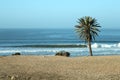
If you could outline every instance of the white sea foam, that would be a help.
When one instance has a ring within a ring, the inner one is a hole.
[[[120,43],[116,44],[106,44],[94,43],[93,45],[92,43],[92,48],[119,48],[120,47]]]
[[[95,43],[90,46],[93,48],[99,48],[101,46],[99,44]]]
[[[120,44],[119,42],[117,46],[120,48]]]

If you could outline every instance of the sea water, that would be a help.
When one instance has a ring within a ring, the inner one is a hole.
[[[88,44],[81,40],[80,40],[78,36],[75,32],[75,31],[74,27],[73,29],[0,29],[0,56],[5,56],[10,55],[14,53],[19,52],[23,55],[51,55],[51,56],[55,55],[55,53],[62,50],[67,51],[71,53],[71,56],[85,56],[89,55],[89,51],[88,48],[69,47],[36,47],[32,47],[32,45],[36,46],[37,45],[79,45],[83,44],[87,45]],[[98,37],[96,37],[96,41],[93,41],[92,44],[93,55],[119,55],[120,53],[120,29],[101,29],[101,32],[100,32]],[[25,47],[26,45],[30,47]]]

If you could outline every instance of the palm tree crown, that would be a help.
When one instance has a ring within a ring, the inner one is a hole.
[[[76,31],[81,39],[82,39],[86,41],[88,41],[90,38],[90,41],[95,40],[95,37],[98,36],[98,32],[100,32],[98,28],[98,27],[102,27],[98,25],[100,24],[98,24],[96,19],[89,16],[85,16],[85,17],[78,19],[78,21],[79,25],[74,26],[76,27]]]

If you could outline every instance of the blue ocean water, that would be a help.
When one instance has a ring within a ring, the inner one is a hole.
[[[58,51],[64,50],[70,52],[71,54],[71,56],[84,56],[89,55],[88,49],[86,48],[74,48],[70,47],[64,48],[57,48],[37,47],[22,47],[20,46],[29,45],[51,45],[49,44],[58,45],[65,45],[69,44],[74,45],[83,44],[87,44],[84,41],[80,40],[77,34],[76,34],[74,29],[0,29],[0,55],[3,56],[10,55],[16,52],[19,52],[23,54],[24,55],[53,55]],[[92,42],[93,52],[94,55],[119,55],[120,53],[120,29],[101,29],[101,31],[98,37],[97,37],[95,42]]]

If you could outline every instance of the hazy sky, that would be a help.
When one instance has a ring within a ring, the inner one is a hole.
[[[103,28],[120,28],[120,0],[0,0],[0,28],[73,28],[77,23],[77,19],[82,17],[85,16],[90,16],[96,18]]]

